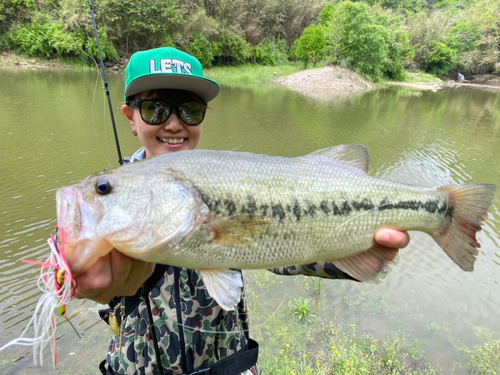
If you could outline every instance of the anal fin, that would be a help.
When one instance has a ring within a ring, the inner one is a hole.
[[[340,269],[351,276],[360,281],[378,285],[391,269],[390,265],[396,265],[398,261],[398,255],[391,261],[386,260],[383,256],[385,248],[377,244],[365,251],[349,257],[337,260],[331,262]]]
[[[226,311],[234,311],[242,297],[243,285],[243,278],[240,270],[224,269],[200,269],[200,274],[210,296]]]

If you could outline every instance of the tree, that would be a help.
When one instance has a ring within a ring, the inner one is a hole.
[[[365,4],[347,1],[336,4],[328,4],[320,14],[320,25],[325,26],[329,55],[332,62],[339,62],[347,60],[351,66],[357,69],[368,78],[377,81],[384,75],[394,78],[399,78],[403,73],[403,55],[408,53],[408,39],[403,37],[401,32],[392,30],[389,26],[389,19]]]
[[[312,61],[315,67],[317,62],[322,59],[325,55],[326,40],[323,28],[320,26],[311,25],[305,29],[301,37],[297,41],[295,49],[295,55],[299,60],[304,60],[306,69],[308,61]]]

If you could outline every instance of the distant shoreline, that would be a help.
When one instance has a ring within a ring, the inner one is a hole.
[[[327,67],[312,68],[292,74],[276,78],[274,82],[311,97],[320,98],[343,95],[347,96],[380,88],[380,86],[369,81],[360,74],[349,69],[338,66],[325,66]],[[459,82],[453,80],[432,82],[400,82],[384,81],[381,86],[402,86],[420,90],[430,90],[435,91],[447,87],[470,87],[500,91],[500,75],[475,75],[473,81]],[[29,58],[13,53],[1,52],[0,57],[0,66],[6,66],[36,69],[73,69],[76,67],[67,62],[56,59],[46,60],[38,58]],[[107,70],[113,71],[112,67]]]

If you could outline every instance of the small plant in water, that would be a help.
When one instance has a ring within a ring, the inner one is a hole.
[[[301,322],[305,320],[309,322],[315,319],[316,315],[311,311],[310,306],[311,299],[305,298],[303,299],[299,297],[298,299],[294,299],[294,302],[290,306],[291,311],[293,315],[298,317],[298,321]]]
[[[434,333],[438,333],[440,330],[440,326],[438,324],[434,323],[430,323],[426,325],[427,329],[427,330]]]
[[[323,279],[315,277],[313,279],[312,277],[312,282],[314,289],[314,293],[319,295],[322,289],[322,281]]]

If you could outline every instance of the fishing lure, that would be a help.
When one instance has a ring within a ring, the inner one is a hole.
[[[69,321],[66,316],[66,305],[75,294],[76,286],[76,282],[67,263],[63,246],[59,245],[64,242],[64,231],[56,231],[56,236],[51,235],[47,241],[51,252],[49,258],[44,262],[23,260],[23,263],[35,264],[41,266],[40,276],[38,277],[37,286],[43,293],[37,304],[32,317],[19,338],[13,340],[0,348],[1,351],[14,345],[32,346],[35,367],[39,363],[43,366],[43,350],[50,342],[51,346],[54,367],[57,363],[57,359],[56,342],[55,338],[57,324],[54,315],[58,315],[65,318]],[[33,326],[34,334],[32,338],[27,337],[29,328]],[[60,232],[60,241],[57,236]]]

